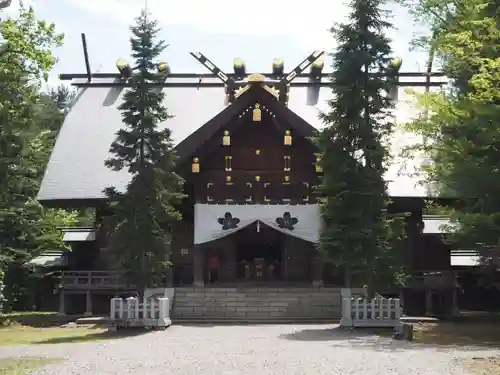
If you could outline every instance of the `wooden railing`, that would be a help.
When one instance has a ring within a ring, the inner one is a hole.
[[[101,289],[122,289],[126,286],[123,277],[123,273],[118,271],[63,271],[61,274],[61,287],[67,290],[78,289],[78,290]]]
[[[139,299],[131,297],[125,300],[121,298],[113,298],[110,302],[110,314],[111,328],[117,328],[140,327],[162,329],[166,329],[171,323],[170,317],[169,298],[153,298],[145,299],[141,302]]]
[[[347,297],[342,299],[342,313],[341,326],[348,327],[397,327],[400,325],[400,321],[402,310],[399,299],[374,298],[370,300],[362,298],[351,298]]]

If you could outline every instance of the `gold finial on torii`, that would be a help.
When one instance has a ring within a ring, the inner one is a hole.
[[[255,74],[250,74],[247,79],[249,83],[260,82],[266,81],[265,80],[265,76],[261,74],[257,73],[253,73]]]

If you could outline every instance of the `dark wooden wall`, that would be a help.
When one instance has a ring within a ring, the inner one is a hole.
[[[289,124],[283,124],[263,110],[261,122],[253,122],[251,111],[242,118],[217,132],[198,152],[200,163],[200,173],[195,176],[195,194],[197,202],[212,203],[315,203],[313,186],[318,183],[318,175],[315,169],[315,147],[307,140],[295,134]],[[222,140],[226,129],[230,132],[231,146],[222,146]],[[285,131],[291,128],[292,145],[288,146],[284,144]],[[231,157],[231,171],[227,170],[226,157]],[[285,166],[285,157],[289,157],[289,164]],[[291,170],[284,170],[287,166]]]

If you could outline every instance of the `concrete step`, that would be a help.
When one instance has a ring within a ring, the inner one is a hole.
[[[205,325],[203,324],[211,325],[215,324],[226,325],[241,325],[252,324],[256,325],[263,324],[340,324],[340,317],[324,318],[298,317],[281,317],[277,318],[267,317],[254,317],[232,318],[221,316],[214,316],[212,317],[182,317],[172,318],[172,323],[178,325],[187,325],[196,324]]]
[[[318,287],[278,287],[276,288],[270,287],[210,287],[180,287],[176,288],[176,293],[189,292],[203,292],[201,293],[210,292],[242,292],[246,293],[257,292],[283,292],[287,293],[308,292],[329,292],[340,293],[340,288]]]
[[[178,301],[223,301],[221,300],[230,301],[268,302],[279,301],[297,302],[304,301],[321,301],[338,300],[342,297],[338,296],[331,296],[327,295],[317,296],[301,296],[285,295],[279,296],[257,295],[210,295],[202,295],[198,296],[186,295],[177,295],[176,293],[175,298]]]
[[[172,319],[183,319],[205,321],[240,321],[244,322],[256,320],[260,322],[268,320],[272,322],[280,321],[325,320],[330,321],[341,314],[341,296],[339,288],[293,287],[280,288],[266,287],[237,287],[233,288],[211,287],[202,288],[191,287],[176,289],[173,305]]]

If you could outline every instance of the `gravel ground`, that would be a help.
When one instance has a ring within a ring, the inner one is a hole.
[[[133,374],[162,375],[166,374],[185,375],[271,375],[283,374],[292,375],[354,374],[361,375],[392,374],[453,375],[466,374],[461,367],[458,359],[498,354],[499,352],[424,346],[353,332],[340,331],[331,325],[269,325],[247,326],[186,326],[176,325],[165,331],[155,331],[140,335],[106,341],[74,344],[50,344],[0,348],[0,357],[19,357],[28,356],[66,358],[61,362],[50,365],[34,373],[36,375],[80,375]]]

